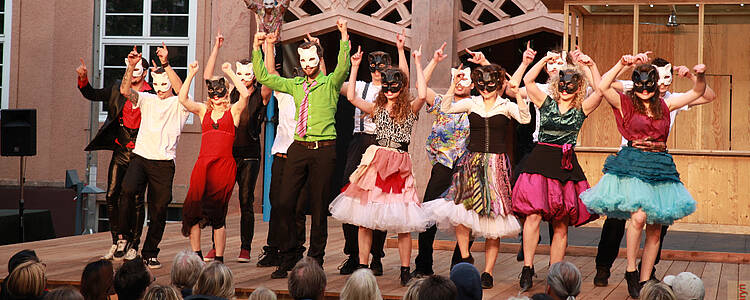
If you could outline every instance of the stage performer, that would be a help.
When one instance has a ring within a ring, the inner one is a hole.
[[[492,274],[499,249],[499,238],[517,235],[521,230],[520,224],[510,210],[511,205],[510,162],[507,154],[509,150],[505,136],[509,124],[514,120],[523,124],[530,122],[529,107],[519,93],[516,104],[498,95],[506,89],[505,71],[498,65],[490,64],[475,68],[471,73],[471,79],[480,94],[454,103],[452,98],[456,85],[462,78],[455,76],[452,84],[441,104],[442,111],[449,113],[467,113],[470,125],[467,152],[458,160],[451,186],[442,198],[426,203],[425,207],[436,221],[439,229],[455,233],[457,242],[461,252],[461,261],[474,264],[474,260],[469,251],[469,242],[470,236],[485,238],[485,267],[481,277],[482,288],[493,288],[494,282]]]
[[[625,233],[626,219],[608,218],[605,220],[602,230],[600,240],[598,244],[596,260],[596,268],[597,272],[593,280],[595,286],[607,286],[611,268],[616,258],[619,251],[621,241]],[[671,93],[669,90],[675,75],[679,77],[687,78],[695,82],[698,78],[691,73],[689,69],[685,66],[672,67],[671,63],[661,58],[655,58],[651,62],[657,69],[659,76],[658,82],[660,98],[665,100],[671,97],[683,95],[685,93]],[[705,93],[701,97],[687,105],[670,112],[670,133],[677,115],[680,111],[687,111],[690,107],[710,103],[716,99],[716,94],[707,84]],[[632,90],[633,82],[629,81],[618,80],[612,83],[612,87],[619,92],[626,93]],[[654,264],[658,264],[660,260],[661,251],[664,239],[669,225],[662,225],[659,247]],[[619,72],[622,73],[632,72],[632,67],[624,68]],[[627,146],[628,140],[623,137],[621,147]],[[651,278],[655,280],[655,266],[651,272]],[[641,55],[647,56],[647,52]]]
[[[408,151],[412,128],[425,99],[425,88],[413,102],[408,92],[408,83],[405,73],[399,69],[390,67],[382,72],[382,88],[373,104],[355,95],[355,85],[348,85],[347,99],[356,107],[368,114],[372,115],[375,123],[376,144],[368,147],[357,168],[349,178],[350,183],[345,187],[343,192],[330,204],[329,209],[333,217],[343,222],[358,226],[359,268],[367,268],[373,239],[373,230],[389,231],[398,233],[398,244],[401,264],[400,271],[400,284],[405,287],[411,278],[410,270],[411,232],[421,232],[431,225],[428,214],[421,206],[421,202],[417,195],[411,161]],[[362,59],[362,52],[360,48],[351,58],[352,66],[349,82],[355,82],[358,69]],[[412,51],[419,81],[424,81],[421,63],[421,49]]]
[[[263,94],[259,84],[257,84],[252,68],[252,62],[248,59],[244,59],[235,63],[236,75],[247,89],[249,94],[249,98],[244,109],[239,115],[239,124],[236,129],[234,143],[232,147],[232,154],[237,165],[236,180],[239,190],[239,200],[241,216],[240,223],[240,232],[241,244],[237,262],[246,263],[250,261],[250,254],[254,232],[255,217],[253,207],[255,186],[260,167],[261,150],[260,141],[260,134],[265,114],[265,108],[270,98],[270,90]],[[219,32],[203,73],[204,81],[212,78],[216,59],[224,41],[224,36]],[[232,89],[229,93],[230,104],[238,103],[240,94],[237,89]],[[216,248],[214,243],[212,249],[203,257],[205,261],[213,261],[216,256]]]
[[[529,98],[539,109],[540,119],[539,140],[522,167],[518,178],[512,192],[512,210],[520,219],[524,219],[523,232],[524,263],[519,282],[522,291],[528,290],[532,285],[534,255],[539,241],[539,225],[542,220],[552,223],[554,231],[550,249],[550,264],[563,260],[567,244],[568,226],[580,226],[598,218],[597,215],[590,214],[578,195],[589,187],[588,183],[573,149],[580,129],[586,117],[598,107],[602,98],[598,92],[586,97],[587,77],[594,78],[594,84],[599,82],[597,67],[589,57],[584,57],[582,70],[569,68],[560,70],[558,75],[549,84],[551,96],[534,84],[536,78],[549,61],[556,60],[560,55],[550,52],[536,64],[523,78]],[[583,75],[589,72],[593,75]]]
[[[225,224],[228,205],[234,186],[237,166],[232,153],[235,136],[235,127],[239,127],[248,102],[249,92],[245,84],[231,69],[231,64],[227,62],[222,65],[222,70],[230,79],[234,86],[232,90],[224,77],[215,76],[206,80],[208,97],[204,104],[195,102],[188,97],[191,82],[198,70],[198,63],[194,62],[189,65],[188,77],[178,96],[180,103],[189,111],[197,115],[201,121],[202,136],[200,153],[191,174],[189,189],[183,207],[182,235],[189,237],[192,250],[202,257],[200,241],[201,229],[207,226],[212,226],[216,251],[215,260],[222,262],[226,243],[226,229]],[[230,103],[230,89],[237,93],[238,101],[233,104]]]
[[[349,182],[349,177],[359,165],[363,155],[368,147],[376,143],[375,126],[371,115],[364,113],[361,109],[355,108],[353,137],[349,144],[342,185],[346,186]],[[341,90],[341,95],[346,95],[350,84],[355,84],[355,93],[366,102],[374,103],[381,89],[382,81],[382,72],[391,66],[391,58],[389,54],[381,51],[375,51],[367,55],[369,69],[372,81],[368,82],[360,81],[344,83]],[[340,274],[345,275],[352,274],[358,267],[359,263],[358,238],[358,227],[351,224],[343,223],[342,228],[345,240],[344,254],[348,256],[347,260],[342,264],[339,270]],[[373,240],[371,250],[373,257],[370,268],[375,276],[380,276],[384,273],[381,259],[385,256],[384,245],[387,233],[376,229],[373,233]],[[404,49],[405,39],[405,33],[396,35],[396,43],[399,59],[398,68],[408,75],[408,66]]]
[[[141,255],[149,268],[160,268],[161,265],[157,258],[159,251],[158,245],[162,238],[166,221],[167,206],[172,200],[172,189],[175,166],[174,161],[178,140],[182,129],[190,113],[179,102],[177,97],[171,90],[181,88],[182,82],[170,65],[168,61],[164,60],[161,67],[151,72],[156,95],[136,91],[132,89],[130,80],[123,80],[119,91],[141,111],[141,124],[131,161],[122,184],[119,219],[120,223],[120,243],[135,244],[134,228],[143,224],[136,224],[133,216],[136,207],[143,204],[143,198],[136,198],[137,194],[142,194],[148,184],[149,198],[148,204],[149,220],[148,231]],[[142,56],[135,49],[128,54],[129,65],[124,78],[132,77],[132,71]],[[168,51],[165,46],[156,51]]]
[[[698,99],[704,94],[706,88],[705,77],[705,65],[696,65],[693,70],[697,74],[693,89],[682,95],[662,99],[657,91],[659,78],[657,69],[651,64],[639,64],[632,73],[633,89],[626,94],[619,93],[611,87],[613,80],[622,68],[636,63],[636,58],[626,54],[602,79],[599,88],[612,107],[619,132],[630,142],[616,154],[608,157],[603,168],[604,175],[596,186],[582,193],[581,197],[590,210],[616,219],[631,219],[627,231],[627,264],[625,276],[628,286],[628,291],[631,297],[638,299],[642,285],[650,279],[660,242],[661,227],[693,213],[696,208],[696,202],[682,184],[671,156],[666,151],[666,143],[669,132],[670,112],[689,104]],[[637,271],[636,257],[640,244],[641,231],[646,227],[646,236],[641,264],[641,273]]]
[[[95,136],[84,150],[88,151],[105,150],[113,150],[107,174],[106,206],[112,240],[112,244],[109,250],[102,258],[109,260],[114,258],[119,259],[126,258],[130,260],[134,259],[138,248],[137,244],[133,245],[132,250],[126,249],[126,243],[117,244],[119,228],[118,218],[116,216],[119,212],[118,204],[121,190],[122,181],[129,164],[140,124],[140,109],[136,108],[119,92],[120,81],[116,81],[110,86],[100,89],[94,89],[89,82],[86,65],[82,57],[81,64],[76,71],[78,75],[78,87],[82,95],[89,101],[102,102],[107,113],[107,118]],[[146,59],[142,59],[134,68],[133,75],[130,79],[132,88],[140,92],[155,93],[145,79],[149,65]],[[143,224],[145,216],[145,208],[141,205],[135,212],[136,223]],[[139,242],[143,226],[135,227],[134,240]],[[135,196],[139,198],[144,198],[144,192]],[[127,58],[124,59],[127,67]]]
[[[266,33],[279,33],[283,20],[283,16],[289,6],[291,0],[279,0],[277,5],[275,0],[244,0],[247,7],[249,9],[256,15],[256,24],[258,24],[259,31]]]
[[[318,45],[310,42],[301,44],[298,50],[300,61],[306,76],[291,79],[269,74],[262,60],[261,48],[265,34],[261,32],[256,33],[253,54],[253,68],[259,82],[273,90],[293,95],[297,112],[294,143],[288,148],[288,158],[284,169],[285,177],[279,203],[274,209],[279,209],[279,237],[283,244],[281,251],[284,258],[278,269],[272,273],[272,278],[284,278],[300,258],[297,252],[297,233],[294,229],[295,212],[303,186],[309,177],[309,186],[312,221],[308,256],[315,258],[322,267],[327,236],[327,222],[326,199],[331,193],[330,181],[336,164],[336,134],[334,117],[337,109],[338,94],[349,70],[349,42],[346,21],[340,18],[337,22],[341,37],[337,66],[333,72],[327,75],[321,74],[319,65],[321,53]]]

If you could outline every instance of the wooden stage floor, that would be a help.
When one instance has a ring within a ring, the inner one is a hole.
[[[51,285],[76,284],[86,263],[95,260],[109,248],[110,233],[98,233],[91,235],[69,237],[14,245],[0,246],[0,260],[4,265],[12,254],[22,249],[34,249],[47,266],[47,276]],[[281,295],[286,294],[287,279],[270,279],[271,268],[257,268],[255,264],[266,239],[267,223],[257,220],[250,264],[238,264],[235,259],[239,252],[239,215],[234,215],[227,218],[228,232],[226,262],[233,272],[239,298],[244,298],[255,288],[262,286],[275,290]],[[750,264],[710,262],[662,260],[657,267],[657,277],[689,271],[703,278],[706,288],[706,299],[726,299],[730,282],[738,280],[750,280]],[[627,299],[627,288],[624,279],[625,259],[621,257],[614,263],[609,287],[594,287],[592,282],[595,271],[594,256],[568,256],[567,260],[577,265],[584,276],[581,294],[577,299]],[[518,277],[523,263],[515,261],[515,253],[501,253],[494,268],[495,287],[484,291],[484,299],[503,299],[518,294]],[[329,218],[329,237],[324,267],[328,279],[327,296],[337,297],[348,277],[339,275],[337,267],[345,258],[342,252],[344,241],[339,222]],[[161,245],[160,260],[164,267],[154,271],[159,283],[169,284],[169,275],[172,259],[178,251],[189,248],[188,240],[180,234],[180,224],[168,224]],[[400,299],[406,290],[398,284],[399,261],[397,248],[387,248],[384,260],[385,274],[377,279],[383,296],[387,299]],[[535,262],[537,274],[533,289],[523,294],[530,295],[546,290],[545,278],[547,273],[548,255],[537,255]],[[438,274],[448,276],[452,251],[435,250],[435,270]],[[483,268],[484,252],[474,252],[478,268]],[[203,243],[204,249],[210,247],[210,231],[204,230]],[[0,276],[4,278],[7,274],[5,266],[0,268]],[[416,252],[415,248],[412,253],[412,263]],[[262,219],[259,214],[255,220]],[[502,247],[508,250],[508,244]]]

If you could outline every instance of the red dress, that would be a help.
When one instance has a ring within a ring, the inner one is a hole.
[[[232,154],[232,147],[235,136],[235,128],[233,118],[230,110],[226,111],[215,124],[211,117],[211,107],[206,112],[201,126],[202,130],[201,146],[198,158],[191,174],[189,189],[183,207],[183,221],[182,234],[189,237],[191,227],[198,223],[203,228],[208,225],[217,230],[224,226],[228,207],[228,202],[231,197],[235,182],[236,164]]]

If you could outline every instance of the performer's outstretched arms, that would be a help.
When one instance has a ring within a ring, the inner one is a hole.
[[[456,84],[461,80],[462,73],[456,73],[453,77],[450,86],[448,90],[441,101],[440,110],[445,113],[469,113],[471,110],[471,105],[472,101],[471,97],[458,101],[454,103],[454,93]]]
[[[254,38],[252,58],[253,66],[253,70],[257,81],[261,84],[266,86],[272,90],[290,94],[293,90],[294,86],[294,79],[283,78],[277,75],[269,74],[262,57],[261,48],[264,43],[265,37],[265,33],[261,32],[256,32]]]
[[[505,105],[509,105],[512,107],[508,110],[512,118],[513,118],[521,124],[529,124],[531,120],[530,109],[527,101],[521,94],[518,87],[517,83],[511,81],[507,81],[506,91],[510,91],[515,94],[516,102],[509,102]]]
[[[203,80],[207,80],[212,78],[216,60],[218,55],[219,49],[223,46],[224,38],[219,29],[215,38],[215,42],[212,48],[212,50],[205,66],[203,73]]]
[[[425,100],[429,106],[433,106],[436,93],[432,89],[427,87],[427,83],[428,84],[432,76],[432,74],[437,64],[444,60],[448,56],[444,52],[447,42],[444,42],[439,49],[435,50],[433,57],[424,69],[423,71],[426,91],[425,92]]]
[[[79,90],[84,98],[91,101],[104,102],[108,100],[111,93],[110,86],[102,89],[94,89],[89,82],[88,77],[87,68],[83,58],[80,58],[80,64],[76,71],[78,80],[78,86]]]
[[[634,56],[630,55],[624,55],[609,71],[605,73],[597,87],[598,90],[611,106],[616,109],[620,110],[621,106],[619,93],[614,89],[612,85],[616,76],[618,75],[623,68],[632,66],[636,60]]]
[[[163,41],[162,43],[162,47],[157,47],[156,53],[159,58],[160,62],[166,73],[172,86],[173,91],[177,93],[181,90],[182,82],[177,73],[173,69],[170,65],[168,61],[168,52],[167,47]]]
[[[231,68],[231,64],[229,62],[225,62],[222,66],[222,70],[226,76],[230,78],[236,89],[239,93],[239,97],[238,101],[231,106],[230,110],[232,114],[234,122],[236,128],[239,124],[241,114],[247,105],[248,100],[250,93],[242,81]]]
[[[717,96],[712,88],[706,84],[706,89],[703,95],[694,101],[689,104],[690,107],[709,103],[715,100]],[[678,76],[687,78],[691,80],[695,83],[698,77],[691,73],[689,69],[685,66],[679,66],[673,68],[673,72]]]
[[[343,84],[347,77],[347,73],[350,68],[350,45],[347,27],[347,21],[340,17],[337,21],[337,27],[341,34],[341,38],[336,68],[334,70],[330,75],[329,79],[331,82],[334,89],[340,91]],[[356,73],[355,76],[355,81],[351,82],[356,82]]]
[[[527,98],[526,88],[518,88],[520,84],[523,79],[523,76],[528,67],[532,63],[535,56],[537,52],[530,47],[530,41],[527,42],[527,47],[523,54],[521,63],[511,77],[508,85],[505,92],[508,96],[513,97],[517,97],[516,93],[520,93],[522,98]],[[515,84],[515,88],[511,89],[511,83]]]
[[[473,57],[467,60],[471,62],[484,66],[485,65],[490,65],[490,63],[482,52],[478,51],[475,52],[471,51],[468,48],[464,50]]]
[[[354,106],[358,108],[362,111],[368,114],[372,114],[376,104],[365,101],[358,96],[357,97],[355,90],[355,84],[347,84],[347,98]],[[351,70],[349,80],[351,82],[356,82],[357,72],[362,59],[363,54],[359,46],[357,52],[351,56]],[[337,69],[339,67],[337,64]]]
[[[591,78],[590,83],[594,91],[592,94],[585,98],[582,104],[582,109],[585,115],[588,115],[596,109],[601,103],[603,96],[597,87],[601,81],[601,77],[597,65],[589,56],[584,54],[579,52],[575,59],[577,64],[579,64],[584,71],[587,78]]]
[[[696,78],[692,89],[685,93],[680,95],[669,97],[666,101],[670,111],[680,108],[686,105],[688,105],[697,100],[705,94],[706,88],[705,74],[706,66],[703,64],[697,64],[693,69]]]
[[[131,88],[131,82],[132,74],[134,70],[135,66],[142,58],[141,54],[137,52],[136,46],[134,46],[132,51],[128,55],[128,66],[122,79],[120,87],[120,93],[128,99],[133,105],[138,106],[139,93]]]
[[[544,67],[546,67],[547,61],[551,60],[560,55],[561,54],[549,54],[536,63],[523,78],[525,85],[526,89],[526,93],[530,101],[534,103],[536,107],[541,107],[543,104],[547,96],[547,94],[538,87],[535,83],[536,78]]]
[[[426,82],[422,68],[421,60],[422,54],[421,44],[417,50],[412,51],[413,61],[414,59],[415,68],[417,71],[417,77],[418,95],[416,99],[411,102],[411,106],[413,113],[418,114],[425,102],[426,94],[426,88],[427,90]]]
[[[202,121],[204,117],[206,110],[206,105],[202,103],[194,102],[189,96],[190,86],[199,68],[197,60],[188,65],[188,74],[185,82],[182,86],[178,94],[178,99],[181,104],[189,111],[199,116],[200,120]]]

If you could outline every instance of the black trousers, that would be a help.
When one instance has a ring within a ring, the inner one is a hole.
[[[596,258],[596,266],[611,269],[614,262],[617,257],[620,246],[620,244],[625,233],[626,220],[611,218],[607,218],[604,223],[601,234],[600,240],[598,246]],[[669,226],[663,225],[662,228],[660,238],[660,244],[654,265],[659,264],[663,243],[663,241]]]
[[[106,198],[106,207],[110,225],[110,230],[112,237],[113,244],[117,242],[119,230],[119,200],[121,193],[121,187],[132,156],[132,151],[124,151],[119,149],[113,151],[108,170],[108,178]],[[135,217],[137,224],[144,224],[145,210],[142,205],[135,213]],[[136,226],[134,233],[134,239],[140,240],[143,226]],[[142,202],[146,192],[135,195]]]
[[[166,222],[166,216],[168,205],[172,200],[172,187],[175,169],[174,160],[149,160],[134,153],[122,184],[122,192],[120,200],[120,231],[125,239],[137,247],[139,240],[135,240],[136,227],[143,225],[135,223],[135,212],[144,205],[143,199],[135,196],[144,192],[148,185],[148,204],[149,222],[147,234],[141,254],[144,259],[157,257],[160,249],[158,247],[163,235]]]
[[[255,187],[259,171],[260,163],[258,158],[240,158],[235,158],[237,167],[236,181],[239,186],[239,201],[241,213],[241,248],[250,251],[254,233],[254,212],[253,208]]]
[[[267,244],[270,252],[275,252],[281,249],[283,240],[281,238],[279,227],[280,218],[278,215],[281,210],[279,209],[281,192],[283,188],[282,181],[285,175],[284,170],[287,159],[284,155],[276,155],[273,157],[271,178],[269,195],[269,199],[271,206],[267,239]],[[304,252],[303,245],[305,241],[305,224],[306,220],[304,208],[304,201],[299,201],[295,211],[294,229],[297,234],[297,247],[300,252]],[[306,199],[305,195],[300,195],[300,199]]]
[[[298,254],[299,245],[296,224],[297,212],[303,187],[308,183],[306,189],[309,193],[311,220],[310,246],[308,256],[313,257],[322,265],[328,236],[327,227],[328,204],[331,193],[331,178],[336,165],[336,145],[322,146],[317,149],[310,149],[296,141],[288,148],[288,157],[284,169],[283,188],[280,195],[280,199],[274,210],[278,209],[277,215],[279,223],[278,228],[281,241],[281,251],[285,258],[285,263],[290,264],[295,260]]]
[[[376,138],[374,134],[355,133],[348,147],[347,159],[343,179],[343,186],[349,183],[349,177],[357,168],[364,154],[368,147],[376,143]],[[345,240],[344,253],[349,256],[358,257],[359,252],[358,243],[358,226],[344,223],[342,226]],[[387,232],[378,230],[373,230],[372,241],[370,252],[374,259],[385,257],[384,246],[387,235]]]

